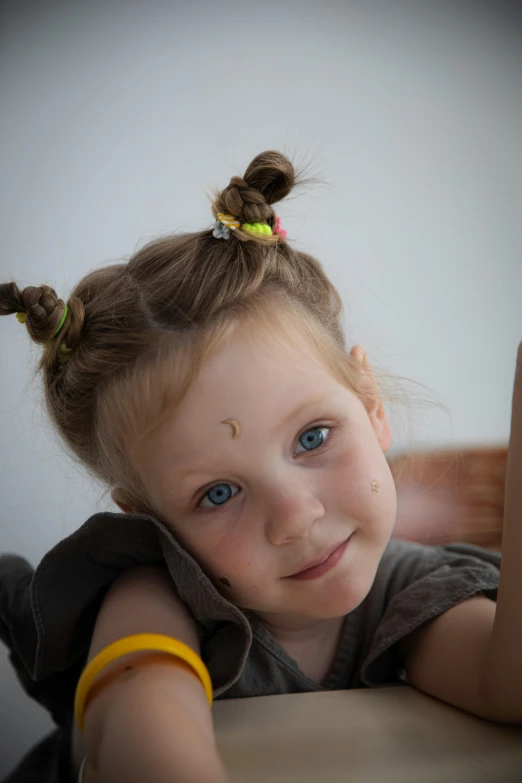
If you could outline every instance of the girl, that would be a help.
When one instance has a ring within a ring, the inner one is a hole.
[[[292,163],[279,152],[262,153],[214,199],[214,226],[198,233],[164,237],[143,248],[129,261],[89,273],[64,303],[48,285],[20,290],[14,282],[0,286],[0,314],[17,313],[33,339],[45,345],[41,360],[48,411],[65,442],[94,475],[106,483],[123,514],[98,513],[46,555],[35,572],[21,557],[0,558],[0,631],[25,689],[50,709],[60,728],[43,765],[40,746],[39,779],[98,781],[226,781],[215,743],[209,702],[215,699],[408,683],[484,719],[522,723],[522,633],[516,597],[521,591],[522,536],[508,488],[504,537],[503,581],[497,603],[501,557],[466,544],[432,547],[391,539],[396,513],[395,486],[385,457],[392,437],[381,397],[362,346],[345,348],[339,295],[316,260],[292,248],[272,206],[291,191],[295,179]],[[515,470],[512,441],[507,473]]]

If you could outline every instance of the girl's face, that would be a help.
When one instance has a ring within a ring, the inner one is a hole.
[[[344,616],[360,604],[371,588],[380,559],[391,535],[396,515],[396,490],[384,453],[390,444],[389,426],[379,398],[372,411],[367,411],[358,398],[336,380],[296,330],[288,342],[265,333],[253,336],[239,326],[204,363],[201,372],[176,410],[143,446],[137,466],[154,508],[219,589],[234,604],[253,611],[270,625],[298,629],[313,620]],[[318,578],[303,581],[287,578],[328,553],[351,535],[350,541],[338,565]]]

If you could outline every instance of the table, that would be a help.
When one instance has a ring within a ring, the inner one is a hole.
[[[216,741],[231,783],[506,783],[522,783],[522,728],[487,722],[436,700],[408,686],[386,688],[320,692],[217,701],[213,707]]]

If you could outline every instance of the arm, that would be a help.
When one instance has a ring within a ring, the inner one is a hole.
[[[497,604],[492,633],[486,648],[485,675],[488,701],[495,713],[514,723],[522,724],[522,342],[518,350],[513,397],[511,428],[506,473],[502,550],[502,559]]]
[[[144,666],[135,677],[113,687],[109,706],[98,703],[98,714],[93,703],[91,713],[86,720],[86,736],[88,747],[92,744],[95,754],[92,759],[93,783],[106,783],[123,780],[129,783],[225,783],[225,776],[212,736],[200,720],[197,708],[202,707],[208,711],[208,703],[199,704],[199,695],[192,686],[199,684],[192,675],[182,670],[175,670],[168,662]],[[86,783],[91,783],[91,777],[87,776]],[[105,714],[100,719],[99,709]]]
[[[225,774],[215,745],[211,713],[200,681],[174,658],[161,653],[131,653],[110,665],[99,677],[109,679],[108,684],[95,695],[86,708],[84,738],[75,725],[73,743],[76,766],[84,754],[88,755],[85,777],[86,783],[108,783],[118,779],[130,783],[168,783],[225,783]],[[89,654],[89,661],[102,649],[117,639],[136,633],[149,632],[166,634],[181,640],[200,653],[198,637],[195,622],[177,595],[167,570],[158,566],[140,566],[124,574],[109,590],[97,619]]]
[[[498,594],[496,603],[483,596],[475,596],[454,607],[416,631],[400,644],[400,653],[412,685],[429,694],[480,717],[499,722],[522,725],[522,436],[522,343],[518,350],[512,410],[512,418],[506,475],[501,569]]]

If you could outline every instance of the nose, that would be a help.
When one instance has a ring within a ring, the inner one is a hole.
[[[282,481],[276,485],[272,484],[266,495],[267,505],[267,523],[266,528],[268,541],[274,545],[280,545],[295,539],[308,537],[313,525],[325,516],[325,507],[312,486],[303,476],[297,480],[291,481]]]

